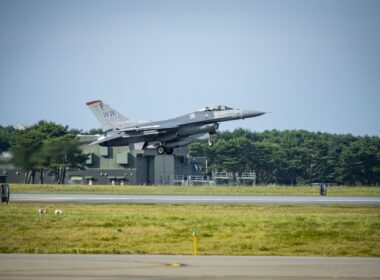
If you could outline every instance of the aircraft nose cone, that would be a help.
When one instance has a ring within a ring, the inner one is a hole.
[[[245,118],[250,118],[259,116],[265,114],[265,112],[258,111],[254,110],[242,110],[242,117]]]

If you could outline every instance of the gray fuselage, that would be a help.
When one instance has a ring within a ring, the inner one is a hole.
[[[255,117],[264,114],[263,112],[248,110],[234,109],[226,107],[229,109],[220,110],[207,108],[201,111],[197,111],[178,117],[167,120],[143,123],[138,126],[128,127],[123,127],[123,123],[118,124],[118,129],[106,132],[106,138],[118,135],[118,138],[100,144],[106,146],[122,146],[134,143],[145,142],[145,143],[154,142],[159,142],[163,145],[169,147],[176,147],[186,145],[198,139],[204,139],[205,134],[214,134],[219,127],[218,123],[227,121]]]

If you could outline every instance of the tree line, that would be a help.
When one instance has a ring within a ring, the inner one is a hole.
[[[317,132],[310,132],[303,130],[291,130],[281,131],[273,130],[261,132],[257,132],[241,129],[237,129],[232,132],[226,131],[212,135],[214,145],[210,148],[206,142],[195,142],[190,145],[191,156],[206,156],[208,160],[209,170],[236,172],[244,172],[255,171],[258,184],[264,184],[294,185],[325,182],[344,185],[380,185],[380,138],[376,136],[363,136],[341,135]]]
[[[257,176],[257,183],[264,184],[293,185],[325,182],[346,185],[380,185],[380,137],[374,136],[358,136],[333,134],[300,130],[272,131],[256,132],[237,128],[234,132],[227,131],[218,133],[212,136],[213,146],[209,148],[207,141],[195,142],[190,145],[190,152],[192,156],[204,156],[208,158],[209,171],[215,171],[244,172],[255,171]],[[94,128],[88,132],[81,130],[69,128],[52,122],[42,121],[23,130],[16,130],[12,127],[0,127],[0,154],[8,150],[12,155],[11,163],[16,167],[26,171],[25,183],[33,183],[37,174],[42,184],[46,172],[53,175],[56,183],[63,183],[67,168],[79,169],[84,167],[87,156],[82,154],[76,134],[98,134],[102,131]]]
[[[39,176],[39,182],[43,184],[45,173],[54,176],[54,182],[58,184],[64,183],[67,168],[80,169],[84,167],[87,155],[82,154],[79,141],[76,135],[69,131],[68,127],[45,121],[40,122],[25,129],[15,129],[11,127],[0,127],[0,154],[5,151],[10,151],[12,156],[11,163],[16,167],[21,169],[26,172],[25,183],[35,183],[37,174]]]

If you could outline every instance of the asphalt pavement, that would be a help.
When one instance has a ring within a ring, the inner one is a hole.
[[[367,205],[380,206],[380,197],[350,196],[270,196],[264,195],[260,196],[246,195],[148,195],[144,194],[138,195],[121,195],[99,194],[55,194],[51,193],[47,194],[39,193],[12,193],[10,197],[10,202],[60,203],[114,203],[137,204],[269,204],[310,205],[331,205],[335,204],[350,205]]]
[[[380,258],[334,257],[267,257],[251,256],[247,257],[239,256],[177,256],[155,255],[48,255],[26,254],[0,254],[0,279],[12,280],[19,279],[23,280],[36,279],[136,279],[140,280],[163,279],[216,279],[220,280],[229,279],[272,279],[276,280],[313,279],[317,280],[338,279],[365,279],[369,280],[380,279]]]

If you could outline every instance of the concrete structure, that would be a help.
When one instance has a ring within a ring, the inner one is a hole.
[[[175,149],[173,155],[158,155],[156,150],[134,150],[133,146],[113,147],[104,147],[97,145],[87,145],[97,139],[97,136],[89,135],[81,135],[79,136],[83,153],[89,154],[85,170],[67,170],[65,183],[78,184],[102,184],[121,185],[130,184],[147,185],[174,184],[174,177],[181,176],[185,181],[191,175],[201,175],[205,162],[204,158],[191,158],[186,147]],[[14,168],[8,164],[0,165],[0,174],[8,176],[8,183],[22,183],[24,180],[25,172]],[[44,179],[44,183],[53,183],[53,178],[50,174],[46,173]],[[36,175],[36,181],[38,184],[39,179]]]

